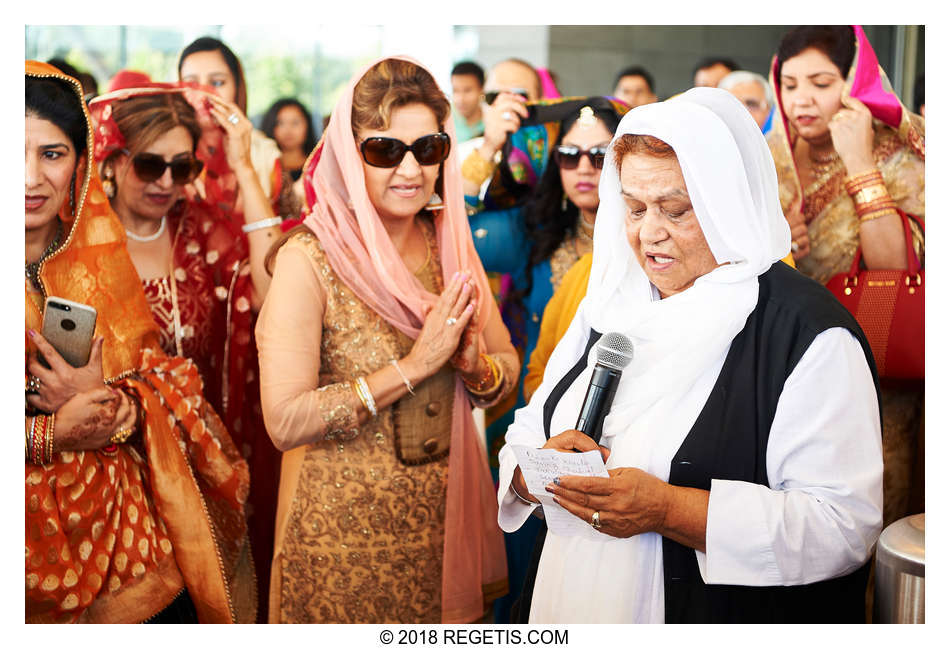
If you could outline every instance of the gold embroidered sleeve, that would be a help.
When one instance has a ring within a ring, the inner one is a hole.
[[[323,438],[330,440],[346,440],[354,438],[359,433],[358,410],[360,404],[350,382],[343,382],[324,386],[316,390],[319,416],[325,425]]]

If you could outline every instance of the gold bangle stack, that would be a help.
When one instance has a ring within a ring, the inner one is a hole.
[[[27,459],[34,464],[47,464],[52,462],[55,419],[55,415],[46,415],[40,414],[33,418],[28,436],[28,442]]]
[[[462,177],[466,180],[480,186],[486,180],[491,176],[496,166],[492,160],[485,160],[477,150],[473,150],[466,158],[463,162],[461,168]]]
[[[482,396],[491,394],[499,388],[501,384],[501,372],[494,359],[486,354],[482,353],[479,358],[485,360],[486,368],[479,377],[477,383],[471,383],[463,378],[463,382],[470,393]]]
[[[378,413],[374,398],[364,377],[360,377],[351,383],[353,389],[366,409],[374,419],[377,417]]]
[[[867,222],[885,216],[897,213],[897,204],[889,195],[880,170],[874,170],[850,177],[845,180],[845,188],[853,200],[858,218],[861,223]]]

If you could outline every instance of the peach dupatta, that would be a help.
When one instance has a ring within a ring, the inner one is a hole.
[[[318,236],[333,269],[357,296],[393,326],[414,340],[419,335],[427,306],[433,305],[439,297],[427,291],[400,258],[366,192],[362,160],[351,129],[353,88],[378,60],[357,73],[335,107],[323,138],[305,165],[304,182],[306,201],[304,224]],[[467,623],[484,616],[484,600],[499,596],[506,581],[506,564],[502,532],[496,524],[497,508],[486,456],[479,442],[467,393],[460,379],[456,379],[448,474],[442,581],[442,623]],[[470,269],[481,296],[492,296],[485,272],[474,248],[465,210],[454,125],[448,119],[442,128],[451,137],[452,149],[441,170],[444,207],[435,219],[443,277],[446,285],[456,271]],[[479,332],[485,328],[491,305],[483,300],[475,316]],[[422,66],[408,57],[386,57],[404,60]]]

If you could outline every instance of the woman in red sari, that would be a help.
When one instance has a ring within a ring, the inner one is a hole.
[[[26,62],[26,332],[25,593],[27,622],[250,622],[257,607],[244,508],[249,484],[248,470],[217,415],[202,395],[200,379],[193,362],[163,354],[157,331],[126,248],[122,226],[110,208],[91,161],[92,127],[78,82],[46,64]],[[39,334],[46,296],[59,296],[97,309],[96,339],[88,365],[73,369]],[[39,362],[38,353],[49,363],[48,369]]]
[[[175,84],[149,84],[145,87],[123,89],[97,98],[90,107],[97,125],[94,155],[102,171],[110,201],[127,233],[129,253],[140,277],[166,354],[191,358],[199,368],[207,397],[224,421],[239,451],[250,463],[253,489],[250,497],[249,520],[259,582],[266,585],[273,532],[278,455],[264,432],[258,394],[256,346],[252,337],[253,318],[271,281],[261,264],[272,239],[274,218],[267,198],[250,163],[249,144],[251,124],[233,105],[211,93]],[[184,188],[203,168],[206,197],[186,198]],[[235,214],[234,203],[237,192],[243,196],[243,214]],[[232,186],[234,191],[218,192]]]

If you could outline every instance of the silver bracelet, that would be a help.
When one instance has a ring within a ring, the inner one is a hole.
[[[283,220],[279,217],[275,216],[275,217],[268,218],[248,223],[242,226],[242,231],[245,233],[249,233],[253,231],[280,225]]]
[[[377,418],[378,412],[375,402],[368,385],[364,377],[358,377],[356,381],[357,388],[363,397],[365,405],[373,418]]]
[[[414,396],[414,391],[413,386],[406,376],[404,374],[398,364],[397,359],[392,359],[390,364],[394,366],[404,382],[408,390],[409,394]]]
[[[512,484],[510,487],[512,492],[523,502],[528,505],[535,506],[540,503],[533,502],[523,497]]]

